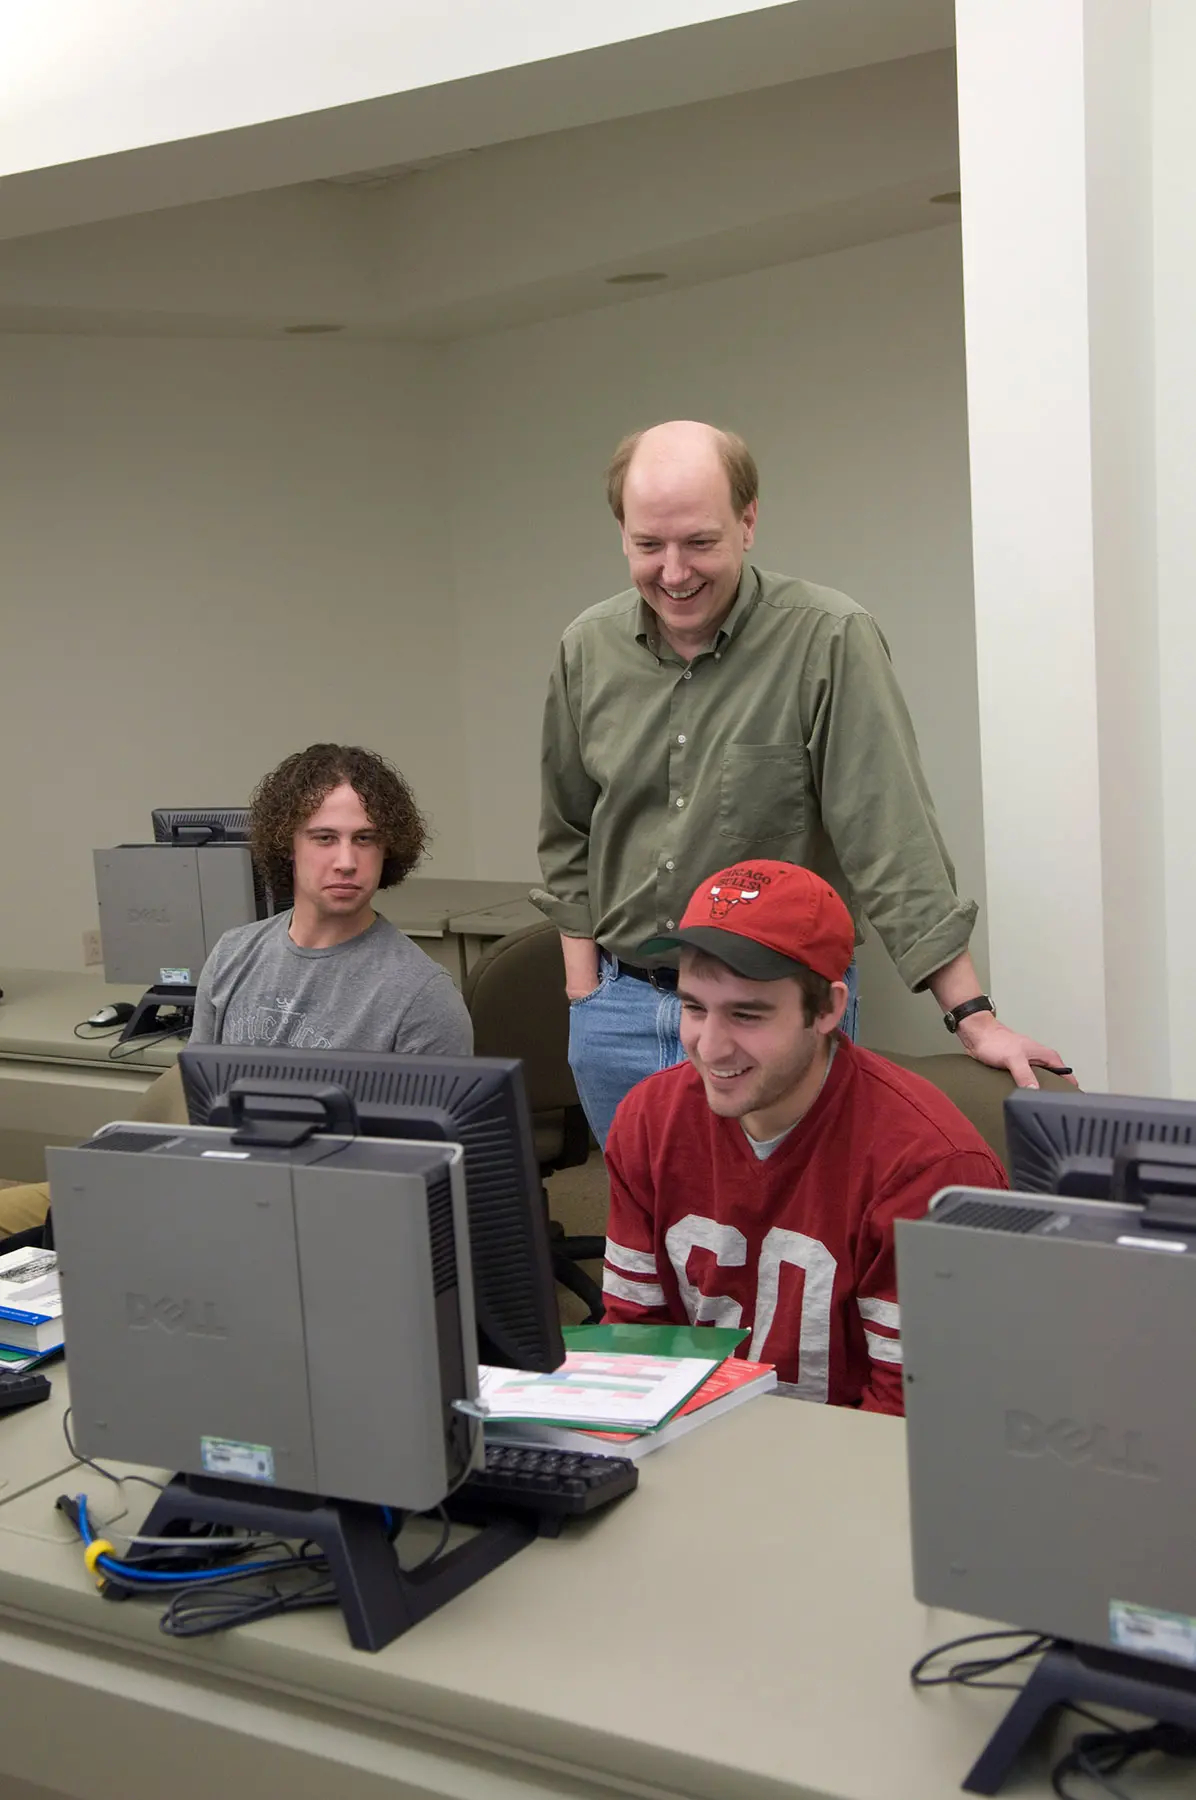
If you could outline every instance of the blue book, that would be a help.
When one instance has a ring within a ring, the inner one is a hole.
[[[46,1352],[61,1346],[63,1340],[62,1309],[56,1256],[54,1252],[29,1247],[0,1256],[0,1350],[17,1351],[27,1356]]]

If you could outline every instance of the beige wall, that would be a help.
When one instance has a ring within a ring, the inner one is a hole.
[[[600,496],[602,460],[624,428],[674,413],[715,417],[746,432],[765,476],[759,561],[843,588],[872,608],[889,637],[965,892],[983,894],[957,231],[948,227],[592,314],[426,350],[381,344],[126,341],[42,337],[0,338],[4,643],[0,666],[0,830],[7,848],[0,898],[0,963],[79,967],[81,933],[96,921],[90,850],[143,834],[152,805],[241,802],[256,776],[288,750],[321,736],[365,740],[397,759],[435,820],[437,873],[529,879],[534,874],[539,722],[545,676],[560,629],[579,609],[625,582],[617,535]],[[865,950],[866,1033],[893,1047],[941,1049],[942,1031],[930,1002],[910,1000],[875,945]]]
[[[242,802],[257,777],[287,752],[319,737],[363,740],[395,757],[435,821],[437,870],[467,874],[469,857],[453,599],[448,585],[443,496],[428,449],[430,417],[425,363],[398,346],[137,341],[30,337],[0,339],[0,544],[0,842],[0,964],[78,968],[83,930],[96,923],[91,849],[147,834],[151,806]]]
[[[746,434],[763,468],[758,561],[844,589],[875,612],[890,642],[965,893],[984,897],[958,230],[948,227],[584,316],[465,341],[448,351],[449,416],[456,421],[454,555],[461,622],[471,834],[478,871],[513,878],[527,869],[534,848],[536,762],[543,687],[559,629],[583,607],[626,584],[617,533],[601,498],[601,464],[622,431],[661,417],[696,415],[727,423]],[[865,1028],[872,1043],[938,1051],[947,1045],[933,1002],[907,997],[879,946],[865,948]]]
[[[1167,932],[1165,965],[1144,975],[1140,945],[1124,941],[1118,948],[1124,967],[1166,994],[1172,1094],[1196,1099],[1196,1021],[1191,1000],[1196,991],[1196,933],[1192,928],[1196,862],[1193,793],[1196,788],[1196,711],[1192,685],[1196,672],[1196,610],[1191,593],[1196,562],[1196,508],[1193,504],[1193,470],[1196,465],[1196,340],[1192,328],[1192,294],[1196,271],[1196,212],[1192,204],[1192,171],[1196,163],[1196,118],[1191,103],[1192,74],[1196,64],[1196,14],[1186,0],[1153,0],[1154,205],[1152,218],[1154,249],[1157,565],[1160,654],[1159,704],[1163,762],[1162,821]]]

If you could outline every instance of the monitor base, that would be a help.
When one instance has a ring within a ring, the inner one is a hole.
[[[141,1529],[145,1538],[179,1535],[191,1521],[229,1525],[249,1533],[314,1542],[326,1556],[352,1645],[375,1653],[536,1539],[536,1525],[506,1514],[492,1516],[471,1539],[409,1573],[402,1570],[381,1507],[273,1488],[253,1489],[243,1483],[190,1475],[175,1475],[152,1507]]]
[[[158,1034],[173,1035],[170,1025],[164,1026],[160,1016],[163,1010],[174,1009],[185,1016],[184,1021],[177,1024],[177,1035],[185,1035],[190,1031],[194,1010],[196,988],[195,984],[156,984],[148,989],[138,1002],[120,1034],[119,1042],[123,1043],[133,1038]]]
[[[986,1795],[996,1794],[1012,1771],[1017,1758],[1048,1713],[1067,1702],[1093,1702],[1196,1730],[1196,1671],[1141,1656],[1059,1641],[1048,1649],[963,1782],[965,1792]]]

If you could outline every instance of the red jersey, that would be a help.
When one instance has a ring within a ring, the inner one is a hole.
[[[779,1380],[795,1383],[804,1399],[902,1413],[900,1320],[894,1260],[893,1221],[923,1215],[936,1192],[950,1185],[1006,1188],[1005,1171],[978,1132],[931,1083],[840,1037],[827,1079],[813,1106],[765,1160],[758,1159],[740,1123],[710,1111],[699,1074],[686,1062],[636,1085],[619,1107],[605,1149],[612,1188],[604,1276],[607,1321],[670,1321],[749,1327],[748,1360],[776,1364]]]

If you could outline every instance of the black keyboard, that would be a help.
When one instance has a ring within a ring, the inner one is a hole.
[[[37,1403],[48,1398],[51,1391],[51,1381],[44,1375],[34,1371],[18,1372],[0,1366],[0,1414]]]
[[[639,1471],[634,1462],[624,1457],[564,1451],[559,1449],[490,1443],[486,1446],[484,1470],[476,1470],[467,1478],[450,1504],[449,1510],[461,1519],[492,1506],[534,1512],[541,1520],[543,1530],[550,1532],[566,1518],[588,1515],[637,1487]]]

